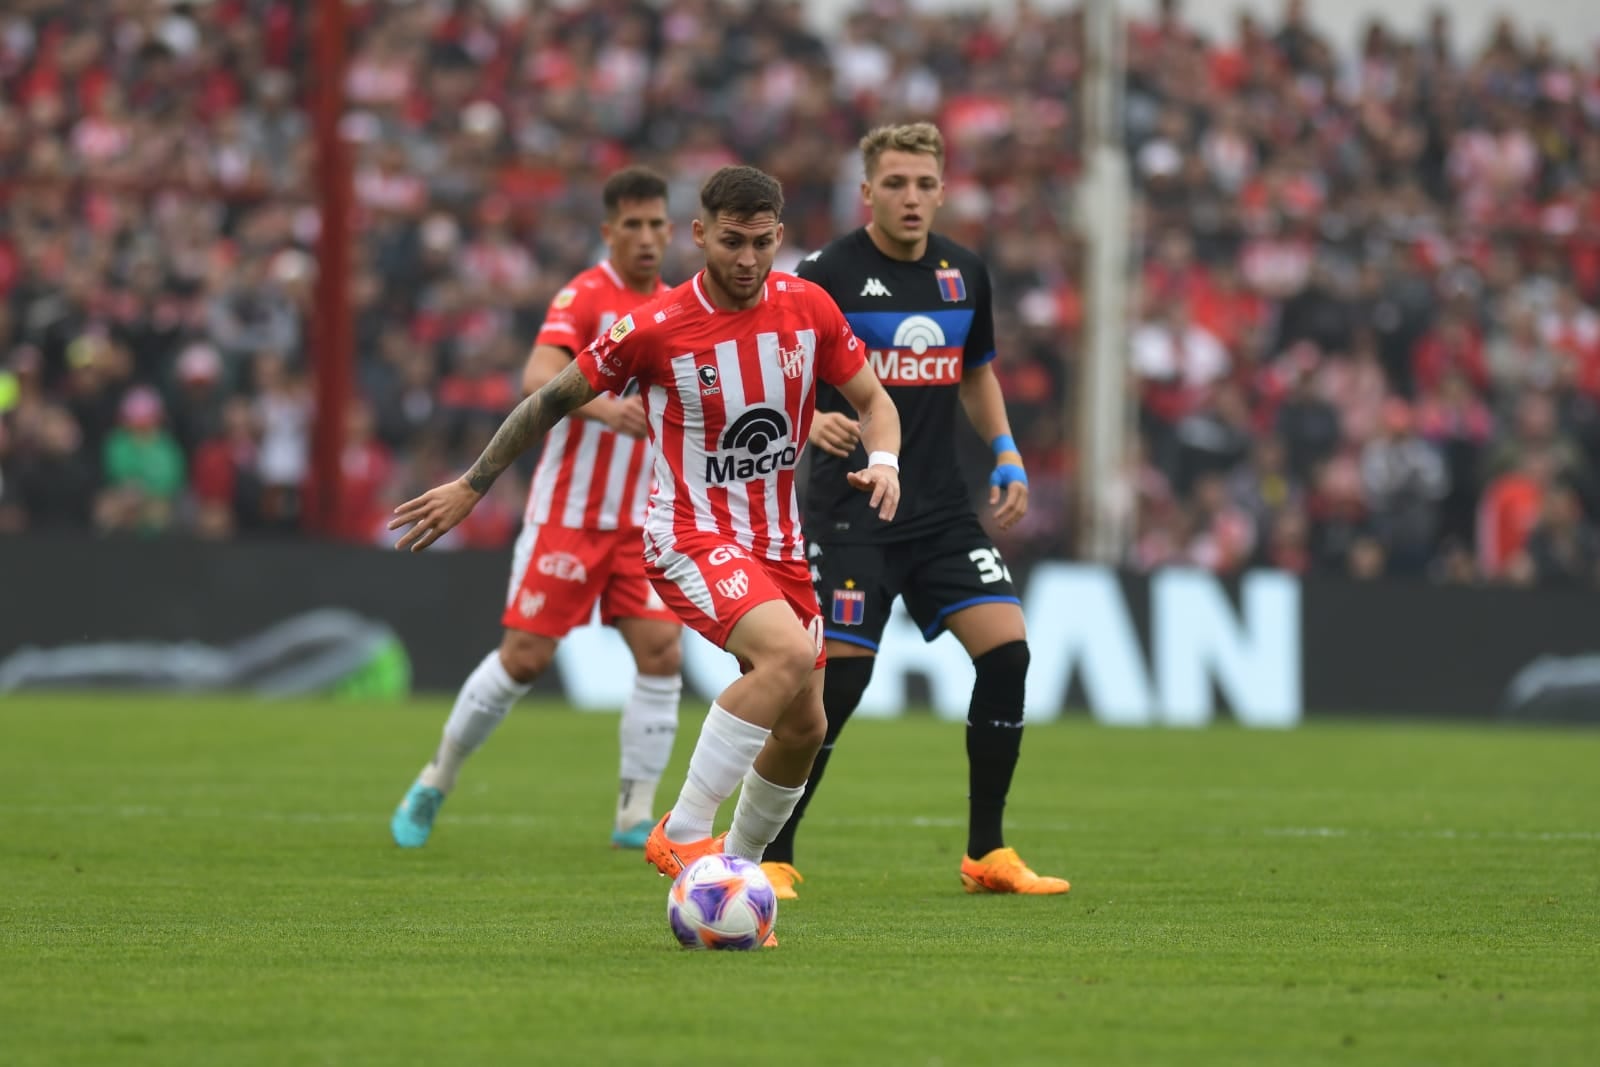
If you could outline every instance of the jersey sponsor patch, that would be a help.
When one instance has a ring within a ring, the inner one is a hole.
[[[939,286],[941,297],[945,302],[961,302],[966,300],[966,288],[961,272],[958,268],[936,270],[935,275]]]
[[[952,348],[926,349],[922,354],[902,349],[870,350],[869,357],[874,373],[882,384],[901,386],[950,385],[960,384],[963,371],[963,350]]]
[[[758,406],[746,410],[723,431],[719,449],[705,456],[704,484],[714,487],[766,478],[781,470],[793,469],[798,460],[798,447],[790,438],[791,431],[788,416],[775,407]]]
[[[564,309],[572,305],[577,295],[577,289],[570,287],[560,290],[552,302],[552,307],[559,310]]]
[[[831,619],[834,624],[848,626],[858,626],[864,621],[865,609],[865,592],[861,590],[834,589],[832,593],[831,608]]]
[[[614,343],[621,342],[634,328],[633,316],[629,314],[616,321],[611,328],[607,336]]]

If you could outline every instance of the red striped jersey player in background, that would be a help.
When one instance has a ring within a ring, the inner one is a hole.
[[[395,842],[405,848],[425,845],[442,802],[455,784],[458,770],[552,662],[560,640],[573,628],[588,623],[598,603],[601,621],[618,629],[636,661],[635,686],[622,712],[620,785],[611,842],[615,847],[642,848],[654,821],[654,791],[672,753],[680,696],[681,625],[646,579],[642,557],[642,528],[652,475],[642,399],[620,386],[596,396],[551,430],[532,481],[523,530],[516,543],[499,649],[490,652],[462,685],[436,753],[403,798],[390,823]],[[524,389],[531,394],[556,377],[577,353],[635,307],[668,290],[658,273],[671,233],[665,180],[650,170],[633,166],[615,173],[603,187],[605,260],[574,277],[553,299],[524,371]]]
[[[724,850],[756,861],[795,807],[824,734],[822,617],[810,580],[793,472],[810,430],[819,381],[838,389],[858,414],[866,465],[843,474],[881,521],[892,520],[899,501],[899,417],[838,306],[821,287],[770,269],[782,238],[780,185],[773,177],[751,167],[724,167],[704,184],[693,239],[705,252],[705,268],[688,282],[624,317],[555,378],[513,411],[468,474],[397,508],[390,528],[410,527],[397,546],[420,551],[461,521],[504,469],[577,407],[634,379],[641,385],[655,458],[655,481],[645,520],[645,564],[652,584],[680,619],[740,660],[744,673],[712,702],[677,801],[651,832],[644,854],[663,874],[674,875],[699,856]],[[741,790],[729,832],[713,837],[713,817],[737,787]]]

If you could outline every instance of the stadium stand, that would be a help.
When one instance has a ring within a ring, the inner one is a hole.
[[[1227,573],[1252,565],[1370,577],[1592,585],[1600,574],[1600,312],[1600,68],[1502,26],[1477,54],[1460,53],[1443,18],[1422,39],[1400,40],[1376,25],[1356,53],[1343,55],[1293,14],[1270,27],[1244,15],[1232,40],[1203,40],[1169,3],[1160,18],[1130,26],[1125,119],[1137,187],[1138,299],[1128,358],[1140,405],[1138,461],[1124,479],[1139,531],[1127,562],[1140,569],[1187,562]],[[1025,11],[1017,20],[919,15],[903,0],[867,4],[827,40],[807,30],[799,2],[533,3],[516,19],[479,0],[436,2],[356,2],[344,133],[355,147],[357,222],[354,292],[360,402],[350,413],[340,537],[375,545],[386,509],[461,467],[516,396],[516,374],[555,285],[595,259],[597,182],[623,161],[648,161],[672,175],[675,212],[684,218],[702,176],[736,158],[777,173],[788,194],[788,263],[857,221],[854,138],[879,121],[936,116],[952,145],[942,229],[985,254],[995,270],[1001,375],[1035,483],[1034,511],[1006,547],[1024,558],[1071,554],[1071,400],[1083,303],[1068,210],[1075,173],[1082,22]],[[296,532],[309,469],[309,326],[316,232],[302,4],[285,1],[12,0],[0,24],[0,532],[67,527],[225,537]],[[516,533],[525,482],[506,478],[457,538],[461,546],[505,546]],[[692,258],[683,225],[665,276],[682,279]]]

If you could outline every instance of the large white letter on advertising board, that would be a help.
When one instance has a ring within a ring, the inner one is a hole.
[[[1095,719],[1111,725],[1144,726],[1154,722],[1155,704],[1141,652],[1115,573],[1099,567],[1048,563],[1032,570],[1024,599],[1031,656],[1026,703],[1027,721],[1040,722],[1058,719],[1066,703],[1074,670],[1081,670],[1085,693]]]
[[[1205,726],[1213,716],[1212,684],[1213,678],[1241,724],[1254,727],[1292,727],[1299,722],[1301,709],[1299,584],[1293,576],[1276,572],[1254,572],[1241,579],[1241,611],[1236,615],[1219,581],[1207,572],[1175,569],[1157,573],[1151,581],[1154,674],[1162,700],[1164,723],[1177,726]]]
[[[857,715],[888,718],[903,714],[909,702],[908,680],[910,675],[919,674],[927,678],[930,702],[938,718],[963,722],[967,716],[975,673],[970,659],[955,638],[946,631],[932,642],[925,642],[922,635],[898,600],[884,632],[871,681],[863,695]]]

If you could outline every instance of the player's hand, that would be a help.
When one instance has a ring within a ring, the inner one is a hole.
[[[850,456],[860,439],[860,423],[839,412],[817,412],[813,420],[808,438],[809,443],[832,455],[844,458]]]
[[[647,433],[647,421],[642,397],[636,394],[631,396],[617,398],[610,407],[607,425],[616,432],[634,438],[644,438]]]
[[[863,470],[848,472],[847,479],[854,488],[871,494],[869,504],[877,509],[879,517],[884,521],[892,520],[897,510],[900,497],[899,473],[895,468],[881,464],[867,467]]]
[[[994,516],[1001,530],[1008,530],[1024,517],[1028,511],[1029,491],[1026,473],[1020,465],[1007,463],[997,466],[990,476],[991,488],[988,502],[995,508]]]
[[[406,526],[412,527],[397,541],[395,548],[416,552],[425,549],[462,521],[482,497],[462,478],[437,487],[397,507],[388,525],[390,531]]]

